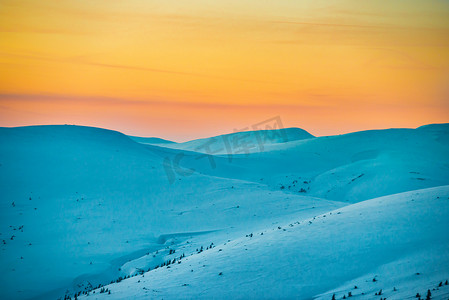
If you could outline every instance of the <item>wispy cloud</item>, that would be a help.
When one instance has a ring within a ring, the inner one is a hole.
[[[448,67],[438,66],[432,65],[423,61],[404,51],[388,48],[383,48],[379,47],[377,48],[370,48],[379,51],[379,55],[365,63],[365,68],[370,68],[374,66],[378,67],[382,67],[394,69],[404,69],[427,70],[431,71],[434,70],[444,70]],[[393,57],[395,63],[391,62]],[[388,53],[388,56],[384,55]]]
[[[322,107],[321,105],[311,103],[306,105],[302,104],[245,104],[223,103],[199,102],[195,102],[177,101],[165,99],[127,99],[115,97],[92,96],[53,94],[30,94],[8,93],[0,94],[0,103],[15,102],[53,104],[68,104],[72,103],[78,105],[96,105],[101,106],[105,105],[112,106],[131,106],[154,107],[158,106],[184,108],[207,109],[238,109],[258,110],[283,109],[287,110],[294,109],[313,109]],[[327,95],[315,95],[314,96],[324,97]],[[326,105],[330,107],[333,105]]]
[[[308,22],[288,21],[271,21],[271,23],[278,24],[300,25],[309,26],[330,27],[339,27],[352,28],[373,29],[387,29],[392,27],[373,25],[360,25],[354,24],[334,23],[324,23]]]
[[[270,81],[258,80],[243,78],[223,77],[225,76],[211,75],[192,72],[186,72],[166,69],[162,69],[129,65],[118,64],[97,62],[93,61],[89,61],[86,56],[73,56],[64,58],[44,56],[35,54],[21,54],[0,52],[0,56],[10,56],[20,58],[38,60],[51,62],[64,63],[77,64],[100,67],[126,70],[145,71],[143,72],[163,73],[168,74],[185,76],[206,78],[220,80],[225,80],[245,82],[252,82],[265,83],[278,84],[279,82]]]

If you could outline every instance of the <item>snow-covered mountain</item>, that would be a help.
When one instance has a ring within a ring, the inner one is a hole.
[[[175,143],[175,142],[159,138],[155,137],[142,137],[132,136],[128,136],[128,137],[137,142],[140,143],[152,145],[155,144],[155,145],[162,144],[170,144]]]
[[[220,177],[237,178],[267,185],[272,188],[290,193],[298,193],[345,202],[355,202],[416,189],[445,185],[449,183],[448,155],[449,151],[449,124],[436,124],[413,129],[397,129],[365,131],[342,135],[311,138],[283,143],[266,143],[263,152],[240,154],[213,156],[213,164],[202,155],[187,153],[180,162],[183,167],[192,168],[202,173]]]
[[[329,137],[314,137],[300,129],[289,128],[282,131],[238,133],[183,143],[161,143],[127,136],[114,131],[80,126],[37,126],[0,129],[0,237],[2,241],[0,260],[0,299],[54,299],[88,291],[96,299],[102,290],[91,291],[93,287],[113,282],[102,295],[111,299],[150,298],[217,298],[280,297],[307,299],[315,297],[331,298],[333,292],[341,298],[354,284],[360,287],[351,294],[366,293],[367,300],[376,288],[399,290],[386,298],[403,299],[413,286],[422,294],[438,280],[449,279],[446,213],[449,203],[449,124],[436,124],[413,129],[399,129],[368,131]],[[211,153],[197,148],[216,143],[224,149]],[[449,287],[442,286],[433,294],[449,295]],[[376,283],[365,283],[377,276]],[[116,279],[133,276],[122,281]]]
[[[194,140],[182,143],[176,143],[163,146],[175,149],[193,151],[201,153],[217,155],[223,154],[230,155],[244,153],[260,152],[265,150],[265,147],[274,144],[281,144],[289,142],[312,138],[315,137],[303,129],[297,128],[283,128],[279,129],[250,131],[242,131],[206,138]]]

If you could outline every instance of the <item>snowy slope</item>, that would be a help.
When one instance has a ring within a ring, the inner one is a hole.
[[[155,144],[155,145],[162,144],[170,144],[175,143],[175,142],[159,138],[155,137],[145,137],[127,136],[131,139],[139,143],[152,145]]]
[[[71,291],[83,290],[88,283],[94,284],[106,282],[118,276],[126,276],[126,272],[118,270],[126,261],[141,257],[145,252],[166,248],[165,242],[160,242],[160,235],[174,234],[198,236],[199,232],[219,230],[223,240],[242,228],[248,228],[278,221],[284,216],[302,212],[307,215],[343,205],[334,202],[295,195],[286,195],[279,191],[273,191],[262,185],[230,179],[221,179],[196,173],[169,184],[163,162],[166,149],[142,145],[117,132],[95,128],[72,126],[36,126],[30,127],[0,129],[1,142],[0,147],[0,234],[2,242],[0,262],[0,298],[19,299],[42,295],[53,297],[62,295],[67,288]]]
[[[340,299],[349,292],[358,299],[378,299],[375,294],[382,290],[382,295],[388,299],[411,299],[418,293],[425,295],[427,289],[431,289],[435,299],[446,299],[449,295],[449,286],[436,287],[449,278],[449,242],[447,229],[449,225],[449,186],[435,188],[415,191],[378,198],[347,206],[306,220],[294,218],[279,225],[259,228],[252,237],[243,236],[200,253],[180,259],[182,263],[160,268],[106,287],[112,294],[90,293],[89,299],[173,299],[177,298],[254,299],[288,298],[307,299],[330,299],[334,293]]]
[[[283,129],[273,130],[244,131],[207,138],[194,140],[182,143],[170,144],[164,146],[174,149],[186,150],[217,155],[229,155],[243,153],[250,153],[264,151],[267,146],[274,144],[279,144],[306,139],[315,137],[303,129],[297,128],[281,128]]]
[[[376,197],[417,189],[445,185],[449,184],[449,124],[436,124],[413,129],[372,130],[336,136],[312,138],[280,144],[266,145],[265,150],[259,153],[239,154],[231,156],[214,156],[214,168],[209,164],[197,168],[199,172],[220,177],[235,178],[266,184],[274,189],[352,203]],[[190,156],[180,161],[185,168],[197,167],[200,155]]]
[[[196,254],[201,247],[224,244],[233,256],[242,256],[247,250],[238,241],[246,241],[246,234],[261,232],[288,248],[288,225],[294,221],[303,221],[359,201],[362,208],[372,198],[412,190],[449,184],[449,126],[443,123],[412,129],[402,129],[361,132],[338,136],[313,138],[295,129],[289,129],[297,139],[287,142],[270,136],[263,148],[239,153],[239,144],[233,146],[233,155],[209,155],[189,150],[195,143],[184,149],[167,148],[179,144],[157,144],[139,143],[118,132],[96,128],[75,126],[37,126],[0,129],[0,299],[53,299],[77,292],[155,267],[184,253],[191,259],[198,259],[218,247]],[[336,280],[324,288],[300,288],[315,296],[341,290],[371,274],[353,272],[344,280]],[[319,243],[308,239],[317,234],[321,237],[328,228],[313,232],[302,226],[298,241]],[[348,234],[360,227],[360,219],[338,227]],[[420,253],[396,257],[406,261]],[[416,238],[424,238],[423,232],[416,232]],[[227,270],[243,270],[230,265]],[[280,240],[272,233],[280,231]],[[402,279],[410,283],[416,277]],[[412,210],[410,214],[420,216],[419,212]],[[391,230],[401,230],[394,223]],[[316,248],[324,255],[326,249]],[[404,203],[400,209],[410,209]],[[372,264],[381,267],[376,259]],[[250,240],[258,242],[254,235]]]

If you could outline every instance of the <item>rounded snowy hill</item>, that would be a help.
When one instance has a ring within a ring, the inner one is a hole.
[[[139,143],[153,145],[166,144],[170,144],[175,143],[175,142],[159,138],[155,137],[143,137],[131,136],[127,136],[131,139]]]
[[[315,137],[303,129],[297,128],[283,128],[283,129],[248,131],[244,131],[221,135],[208,138],[194,140],[182,143],[163,145],[166,147],[174,149],[194,151],[204,153],[218,155],[224,155],[257,152],[264,151],[267,146],[274,144],[278,144],[307,139]]]
[[[193,166],[202,173],[220,177],[236,178],[265,184],[276,190],[281,190],[288,193],[310,195],[340,201],[355,202],[405,191],[449,184],[449,128],[447,124],[436,124],[413,129],[401,129],[371,130],[333,136],[317,137],[285,143],[266,145],[264,151],[245,154],[235,154],[231,157],[219,155],[213,156],[215,167],[206,164],[199,166],[199,156],[192,155],[184,158],[181,162],[186,167]]]

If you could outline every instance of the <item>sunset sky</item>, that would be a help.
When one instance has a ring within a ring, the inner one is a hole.
[[[156,136],[180,141],[231,132],[279,115],[286,127],[300,127],[316,135],[336,134],[367,129],[397,127],[415,127],[429,123],[449,122],[449,0],[364,1],[356,0],[321,1],[281,0],[210,1],[93,0],[27,0],[0,0],[0,126],[16,126],[38,124],[79,124],[114,129],[131,135]]]

